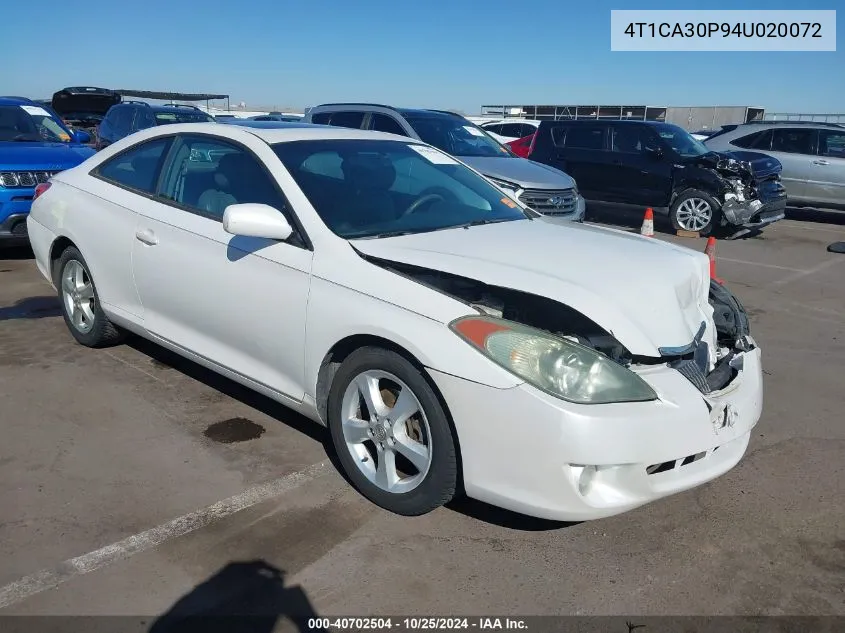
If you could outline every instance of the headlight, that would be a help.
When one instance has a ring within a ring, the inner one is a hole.
[[[534,386],[564,400],[581,404],[595,404],[648,401],[657,399],[657,393],[638,375],[592,349],[537,329],[497,318],[472,316],[461,318],[450,324],[450,328],[462,338],[499,365]]]

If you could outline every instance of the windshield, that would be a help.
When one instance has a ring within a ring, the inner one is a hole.
[[[71,133],[45,109],[39,106],[23,105],[0,105],[0,141],[43,142],[69,143],[71,139]]]
[[[683,129],[677,126],[669,124],[662,124],[654,126],[660,137],[677,153],[682,156],[689,157],[699,156],[712,152],[702,142],[696,139]]]
[[[404,117],[416,132],[422,141],[454,156],[467,157],[511,157],[514,155],[477,126],[466,120],[453,116],[419,116],[408,114]]]
[[[296,141],[273,145],[274,150],[330,230],[344,238],[385,237],[393,235],[428,232],[453,227],[528,219],[520,206],[484,179],[446,154],[427,146],[396,141],[340,139],[334,140]]]
[[[168,111],[164,112],[155,112],[156,125],[160,125],[180,123],[207,122],[214,122],[214,118],[204,112],[198,111]]]

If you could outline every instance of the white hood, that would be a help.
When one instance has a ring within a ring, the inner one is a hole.
[[[692,342],[703,321],[707,323],[706,341],[714,335],[712,309],[708,302],[709,284],[709,260],[704,254],[649,238],[610,229],[570,223],[562,224],[542,218],[446,230],[390,238],[354,240],[353,246],[366,255],[467,277],[487,284],[519,290],[553,299],[581,312],[613,335],[635,355],[658,356],[660,347],[680,347]]]

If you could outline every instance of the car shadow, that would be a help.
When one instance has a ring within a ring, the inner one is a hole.
[[[314,620],[317,616],[305,591],[299,586],[285,587],[285,572],[261,560],[245,562],[232,562],[181,598],[166,612],[155,620],[149,628],[149,633],[270,633],[279,629],[280,620],[286,620],[292,625],[283,630],[310,631],[325,631],[326,629],[314,626]]]
[[[500,508],[465,496],[461,496],[448,503],[446,507],[453,511],[473,519],[508,529],[526,532],[540,532],[566,529],[580,524],[582,522],[574,522],[556,521],[532,517]]]
[[[4,246],[0,247],[0,260],[19,260],[32,259],[34,258],[34,254],[29,244],[28,243],[24,245]]]
[[[792,220],[809,222],[814,223],[823,223],[830,224],[845,225],[845,210],[839,210],[815,208],[802,208],[788,207],[786,211],[786,217]]]
[[[61,305],[56,295],[50,296],[43,296],[31,297],[19,300],[14,305],[5,307],[0,307],[0,321],[23,319],[34,319],[61,316],[62,312]]]

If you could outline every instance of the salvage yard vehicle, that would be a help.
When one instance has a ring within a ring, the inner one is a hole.
[[[51,102],[52,109],[62,118],[66,125],[74,129],[86,131],[92,138],[96,137],[97,129],[108,111],[113,106],[121,102],[121,95],[111,90],[95,87],[68,87],[54,93]]]
[[[0,244],[27,243],[26,221],[36,186],[43,183],[61,170],[76,166],[94,153],[92,149],[83,145],[91,140],[89,135],[81,130],[73,132],[66,127],[58,117],[41,104],[22,97],[0,97]]]
[[[305,121],[310,123],[372,130],[396,134],[423,141],[457,158],[479,171],[500,188],[537,212],[574,221],[582,221],[586,207],[575,181],[567,174],[543,164],[528,161],[518,156],[476,125],[461,115],[446,111],[396,108],[377,104],[341,104],[317,105],[306,112]]]
[[[788,196],[790,206],[803,207],[817,207],[845,210],[845,126],[839,124],[807,121],[767,121],[748,124],[727,126],[720,132],[707,139],[705,145],[713,151],[751,150],[771,156],[779,161],[783,166],[782,180]]]
[[[432,146],[398,135],[313,125],[269,129],[213,124],[188,124],[142,130],[40,186],[28,223],[37,268],[56,287],[70,333],[82,346],[99,347],[117,343],[128,329],[328,426],[342,469],[361,493],[376,504],[399,514],[416,515],[433,510],[460,493],[508,509],[547,519],[582,520],[611,516],[707,482],[729,471],[743,457],[762,408],[762,359],[742,306],[727,288],[711,280],[705,254],[645,237],[540,215],[517,204],[478,172]]]
[[[480,127],[498,141],[505,144],[508,144],[514,141],[528,136],[532,136],[538,129],[540,122],[539,120],[522,119],[505,119],[496,121],[481,123]]]
[[[181,123],[198,122],[215,122],[214,118],[196,106],[171,104],[161,105],[154,105],[141,101],[125,101],[110,109],[98,129],[97,148],[102,149],[136,131],[156,126]]]
[[[750,229],[764,226],[785,218],[787,195],[780,178],[782,167],[778,160],[763,154],[745,151],[714,152],[677,125],[653,122],[560,120],[542,122],[533,140],[529,158],[564,170],[575,178],[586,200],[635,206],[640,214],[648,207],[668,215],[674,228],[708,235],[721,226]]]

